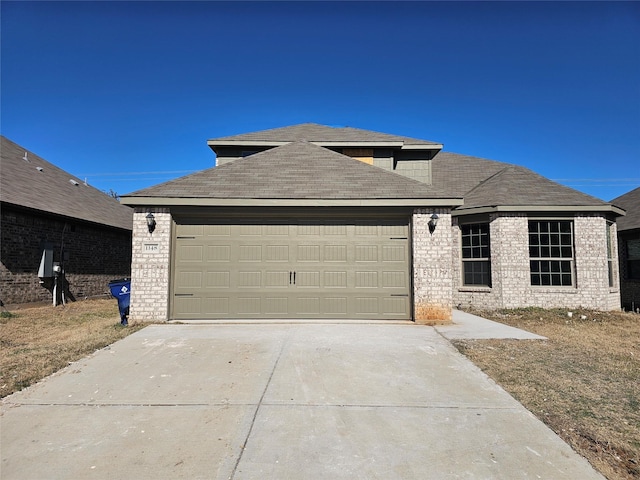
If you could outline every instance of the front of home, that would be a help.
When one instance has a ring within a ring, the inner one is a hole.
[[[216,155],[216,167],[124,196],[121,201],[134,207],[131,319],[146,320],[287,319],[391,319],[430,323],[450,321],[452,308],[460,304],[481,307],[555,306],[618,309],[620,299],[617,277],[610,267],[616,255],[615,220],[623,210],[558,184],[518,166],[444,152],[440,143],[358,129],[303,124],[208,140]]]

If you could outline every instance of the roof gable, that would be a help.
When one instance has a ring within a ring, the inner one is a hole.
[[[308,142],[294,142],[215,167],[127,195],[127,197],[233,198],[254,199],[396,199],[421,198],[448,198],[443,192],[431,186],[359,161]]]
[[[261,145],[274,146],[297,141],[304,141],[324,146],[331,146],[364,145],[394,146],[398,148],[415,148],[438,149],[443,148],[441,144],[434,142],[350,127],[333,127],[312,123],[305,123],[296,125],[259,131],[243,134],[210,139],[207,143],[211,146],[248,145]]]
[[[635,189],[612,200],[611,203],[626,210],[626,216],[617,219],[618,230],[620,231],[636,229],[640,229],[640,187]]]
[[[133,209],[120,204],[117,200],[94,188],[85,184],[74,176],[2,136],[0,156],[1,160],[0,188],[2,202],[54,214],[124,229],[131,230],[133,221]]]

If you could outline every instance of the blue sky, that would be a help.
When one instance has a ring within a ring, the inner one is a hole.
[[[550,178],[608,201],[640,185],[640,2],[151,2],[15,2],[1,1],[1,134],[100,189],[126,193],[213,166],[215,156],[206,144],[206,139],[307,122],[362,128],[441,142],[446,150],[522,165]]]

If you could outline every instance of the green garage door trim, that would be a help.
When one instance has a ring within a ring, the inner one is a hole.
[[[176,224],[172,285],[173,289],[172,318],[178,320],[201,319],[302,318],[333,319],[411,319],[409,222],[384,221],[375,223],[314,221],[309,223],[291,223]]]

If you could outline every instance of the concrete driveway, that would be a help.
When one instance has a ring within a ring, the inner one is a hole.
[[[451,346],[434,328],[407,324],[248,324],[240,325],[152,325],[50,377],[35,386],[6,398],[1,407],[1,479],[320,479],[602,479],[587,462]]]

